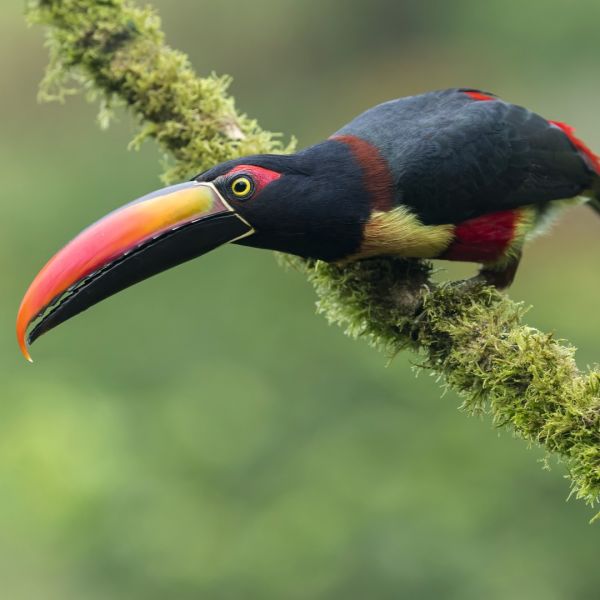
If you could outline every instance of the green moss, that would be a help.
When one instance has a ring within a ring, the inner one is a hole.
[[[343,266],[282,256],[282,261],[304,273],[317,290],[319,311],[353,337],[362,338],[390,355],[409,348],[421,354],[421,368],[430,370],[462,396],[464,409],[471,413],[489,413],[497,426],[507,428],[531,443],[538,444],[567,465],[573,494],[593,505],[600,495],[600,372],[581,373],[576,367],[573,348],[521,323],[525,309],[489,287],[467,284],[434,285],[430,281],[431,266],[423,262],[394,259],[373,259]],[[256,122],[238,113],[227,91],[230,81],[227,77],[198,78],[185,55],[166,46],[157,15],[149,8],[139,9],[124,0],[37,0],[29,2],[30,21],[47,25],[50,62],[41,95],[62,100],[76,88],[101,99],[101,121],[106,124],[115,105],[126,104],[137,116],[142,127],[134,145],[152,136],[174,162],[164,178],[176,181],[224,160],[251,153],[292,151],[293,142],[285,148],[277,135],[260,129]]]
[[[154,138],[175,163],[164,176],[167,181],[181,180],[224,160],[258,152],[287,152],[293,149],[293,140],[286,148],[278,135],[261,129],[255,121],[236,111],[233,98],[227,94],[231,78],[212,75],[200,79],[193,70],[186,55],[166,45],[159,18],[151,8],[139,9],[122,0],[36,0],[28,3],[28,14],[30,22],[49,26],[47,42],[50,53],[50,63],[41,90],[42,99],[63,99],[81,88],[92,98],[101,97],[101,123],[108,124],[113,107],[124,104],[129,107],[138,118],[142,126],[132,145],[137,146],[149,137]]]
[[[574,358],[575,349],[562,344],[553,337],[521,324],[525,308],[487,286],[451,283],[437,286],[429,281],[430,267],[422,262],[396,259],[374,259],[342,267],[319,262],[305,262],[298,259],[286,259],[287,263],[302,271],[314,285],[319,298],[318,309],[331,322],[342,326],[351,337],[365,339],[374,346],[392,355],[408,347],[421,354],[420,366],[442,377],[445,385],[462,395],[464,409],[470,413],[489,413],[497,426],[511,429],[516,435],[541,446],[567,465],[574,495],[593,505],[600,495],[600,374],[597,370],[587,374],[579,373]]]

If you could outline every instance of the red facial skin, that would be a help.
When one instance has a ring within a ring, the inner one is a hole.
[[[252,176],[255,184],[255,195],[261,191],[268,185],[281,177],[281,173],[266,169],[259,166],[249,165],[238,165],[226,174],[226,176],[231,176],[237,173],[246,173]]]

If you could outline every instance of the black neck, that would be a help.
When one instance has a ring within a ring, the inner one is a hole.
[[[247,218],[256,225],[257,233],[238,242],[244,245],[273,249],[305,257],[333,261],[339,260],[357,252],[361,244],[364,224],[369,218],[371,211],[368,193],[363,180],[363,170],[348,146],[340,141],[328,140],[291,156],[279,157],[256,157],[256,163],[269,168],[282,168],[284,175],[264,191],[265,199],[258,199]]]

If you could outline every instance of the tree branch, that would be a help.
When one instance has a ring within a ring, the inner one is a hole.
[[[429,281],[430,267],[424,262],[386,258],[367,260],[344,266],[287,257],[281,259],[303,272],[314,286],[319,297],[318,310],[352,336],[365,338],[373,345],[393,355],[406,347],[421,353],[422,367],[441,375],[447,386],[462,395],[464,408],[471,413],[489,412],[496,424],[541,447],[567,465],[573,494],[592,505],[600,496],[600,371],[581,373],[576,366],[573,347],[563,345],[548,335],[522,324],[523,307],[488,287],[451,284],[436,286]],[[232,98],[226,95],[230,78],[197,78],[186,56],[166,46],[157,15],[150,9],[138,9],[125,0],[32,0],[29,4],[29,19],[47,26],[51,61],[44,83],[44,95],[64,99],[69,79],[102,99],[104,117],[117,101],[128,106],[144,125],[134,143],[151,136],[176,161],[165,179],[180,179],[227,159],[257,152],[290,152],[294,142],[285,148],[277,135],[261,130],[256,122],[237,112]]]
[[[199,78],[190,66],[188,57],[166,45],[158,16],[149,8],[140,9],[123,0],[34,0],[29,2],[28,14],[30,22],[50,25],[47,42],[50,52],[50,64],[42,85],[41,98],[62,100],[76,90],[69,87],[70,81],[102,100],[101,119],[106,123],[114,106],[122,103],[130,108],[142,124],[142,129],[132,144],[139,145],[146,137],[152,137],[175,161],[175,166],[166,173],[165,181],[181,180],[227,159],[254,153],[293,151],[293,141],[286,149],[276,134],[262,130],[255,121],[236,111],[233,98],[226,94],[231,78],[214,76]]]

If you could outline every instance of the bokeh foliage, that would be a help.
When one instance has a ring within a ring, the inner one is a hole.
[[[123,152],[129,135],[127,118],[103,137],[94,128],[89,109],[71,99],[69,107],[35,106],[33,98],[45,59],[38,33],[22,31],[20,7],[11,5],[2,20],[2,67],[10,83],[3,97],[3,211],[0,262],[9,287],[0,300],[2,375],[0,470],[3,492],[0,501],[0,569],[7,594],[14,598],[307,597],[592,598],[597,588],[595,528],[586,526],[586,511],[572,503],[563,506],[565,483],[540,471],[518,441],[491,436],[489,428],[456,412],[452,394],[442,399],[427,378],[413,379],[405,356],[384,371],[381,357],[345,339],[312,315],[312,295],[300,277],[282,274],[267,253],[230,248],[130,290],[39,343],[34,370],[21,363],[12,339],[13,316],[21,293],[42,260],[75,231],[106,210],[156,185],[156,153],[147,147],[137,156]],[[566,43],[559,80],[545,35],[513,32],[514,7],[475,10],[476,27],[465,29],[469,2],[459,3],[443,34],[426,25],[437,4],[377,3],[369,22],[362,4],[354,12],[340,2],[254,3],[252,11],[240,2],[233,20],[230,8],[181,1],[157,2],[172,42],[190,52],[198,69],[233,73],[238,103],[274,130],[297,132],[303,145],[319,138],[364,107],[394,95],[459,83],[487,88],[574,123],[592,144],[600,145],[587,46]],[[551,237],[531,249],[512,295],[536,305],[528,320],[579,345],[582,365],[596,359],[597,225],[580,210]],[[412,36],[378,36],[383,20],[422,24]],[[561,22],[559,4],[544,3],[544,19]],[[329,34],[325,16],[356,35]],[[512,62],[513,48],[530,48],[524,64]],[[586,6],[581,23],[599,11]]]

